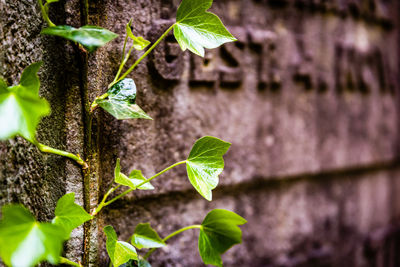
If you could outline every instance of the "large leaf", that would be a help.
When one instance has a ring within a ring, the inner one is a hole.
[[[126,242],[122,241],[118,241],[116,233],[112,226],[107,226],[103,229],[107,237],[106,244],[106,248],[109,256],[114,266],[119,266],[126,263],[130,260],[138,260],[138,256],[136,251],[134,247],[130,244]]]
[[[120,159],[118,158],[114,172],[114,176],[115,182],[122,185],[127,186],[134,190],[138,189],[145,190],[152,190],[155,188],[150,184],[152,183],[148,182],[138,187],[136,187],[147,179],[143,176],[141,171],[137,170],[135,170],[131,172],[129,177],[128,177],[120,171]]]
[[[0,81],[0,140],[10,139],[16,135],[20,135],[31,142],[35,142],[35,135],[37,126],[41,118],[49,114],[50,110],[49,103],[45,100],[40,98],[38,94],[40,85],[40,82],[37,73],[42,63],[38,62],[39,63],[34,63],[25,69],[21,77],[19,85],[7,87],[4,81]]]
[[[66,234],[66,238],[69,238],[71,231],[85,222],[92,219],[92,216],[87,213],[80,205],[74,203],[75,199],[75,193],[70,193],[65,195],[58,200],[57,205],[55,211],[55,217],[53,220],[53,224],[58,225],[64,228]]]
[[[131,241],[132,245],[139,249],[146,248],[159,248],[165,246],[165,242],[161,239],[156,231],[151,227],[149,223],[141,223],[136,226],[136,227],[133,235]]]
[[[144,119],[153,119],[145,113],[139,106],[135,104],[136,94],[136,86],[133,80],[128,78],[122,80],[114,85],[107,91],[108,95],[108,99],[97,100],[96,103],[116,118],[120,120],[127,119],[141,118]]]
[[[58,264],[61,255],[65,234],[64,229],[56,225],[48,223],[38,223],[27,209],[19,205],[8,205],[3,207],[2,211],[3,217],[0,223],[0,256],[5,263],[10,266],[34,266],[40,262],[46,260],[53,264]]]
[[[212,190],[217,186],[219,180],[218,175],[223,171],[224,165],[223,155],[227,152],[231,144],[214,137],[209,136],[205,136],[196,141],[192,149],[186,162],[188,177],[191,183],[198,192],[205,198],[210,201],[212,200]]]
[[[132,39],[133,41],[133,46],[135,49],[140,51],[141,50],[145,49],[150,43],[151,42],[147,40],[142,37],[141,36],[137,37],[133,34],[131,27],[132,27],[132,18],[126,26],[126,30],[128,37]]]
[[[41,33],[44,34],[58,36],[72,41],[77,42],[84,46],[89,52],[93,52],[98,48],[103,46],[110,41],[118,37],[118,35],[110,31],[100,27],[87,25],[79,28],[75,28],[67,25],[60,25],[58,26],[50,27],[43,29]]]
[[[174,26],[174,35],[183,51],[187,49],[200,56],[204,56],[204,48],[208,48],[210,49],[215,48],[227,42],[235,41],[235,39],[224,26],[220,19],[214,14],[206,11],[211,7],[213,0],[183,0],[177,11],[177,20]]]
[[[221,209],[215,209],[207,214],[201,225],[201,228],[199,238],[199,251],[203,261],[206,264],[211,264],[217,266],[222,266],[222,262],[221,255],[234,245],[242,242],[242,233],[238,225],[242,225],[247,222],[244,218],[230,211]]]

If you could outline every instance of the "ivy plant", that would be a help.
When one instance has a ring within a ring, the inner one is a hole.
[[[220,175],[224,168],[224,156],[230,147],[230,143],[211,136],[204,136],[196,141],[186,159],[173,164],[150,177],[146,178],[140,170],[133,170],[127,175],[121,172],[120,159],[117,159],[114,171],[114,184],[92,211],[87,211],[75,202],[75,193],[68,193],[61,197],[57,203],[53,220],[49,222],[38,222],[28,209],[19,204],[6,205],[2,207],[2,218],[0,222],[0,256],[5,264],[11,266],[34,266],[44,261],[54,264],[67,264],[73,266],[84,266],[79,262],[75,262],[62,256],[63,243],[68,240],[72,231],[86,222],[94,219],[102,209],[133,191],[140,190],[155,190],[150,182],[175,167],[185,164],[189,182],[199,194],[208,201],[212,201],[212,191],[218,184]],[[210,49],[235,40],[216,15],[206,11],[212,6],[212,0],[183,0],[178,9],[176,22],[167,29],[151,47],[150,42],[140,36],[135,36],[133,32],[133,19],[126,24],[126,32],[120,65],[113,81],[109,84],[105,93],[95,98],[90,106],[90,117],[99,106],[118,120],[133,119],[152,119],[136,103],[137,88],[134,80],[127,77],[142,60],[173,30],[176,39],[183,51],[187,49],[200,56],[204,56],[204,48]],[[149,257],[156,249],[166,246],[168,240],[185,231],[194,229],[199,231],[198,247],[200,256],[204,263],[222,267],[221,255],[234,245],[242,242],[242,232],[238,226],[245,224],[246,220],[232,211],[217,209],[209,212],[200,225],[184,226],[162,239],[149,223],[141,223],[137,225],[128,241],[119,240],[116,232],[112,226],[105,226],[104,231],[106,238],[106,248],[112,266],[131,266],[150,267]],[[89,171],[87,162],[79,155],[47,146],[36,140],[36,132],[41,118],[50,113],[50,107],[47,101],[39,96],[40,83],[38,73],[42,62],[30,64],[23,72],[18,85],[8,86],[4,80],[0,79],[0,140],[5,140],[20,136],[34,145],[43,153],[51,153],[72,159],[85,170]],[[73,42],[89,53],[94,51],[116,38],[117,34],[97,26],[87,25],[77,28],[66,25],[56,25],[49,19],[49,7],[60,0],[38,0],[43,18],[49,26],[42,30],[42,34],[57,36]],[[134,51],[146,51],[124,72],[125,66]],[[124,188],[121,193],[116,194],[117,190]]]

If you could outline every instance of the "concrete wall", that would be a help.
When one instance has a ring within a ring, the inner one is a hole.
[[[56,201],[64,192],[75,191],[86,208],[93,208],[112,182],[115,159],[120,157],[123,172],[140,168],[147,177],[177,161],[185,159],[194,141],[204,135],[213,135],[233,143],[225,159],[226,167],[212,201],[208,202],[195,193],[187,180],[184,167],[179,167],[154,181],[156,190],[131,194],[104,210],[97,221],[75,232],[73,241],[67,246],[68,256],[80,258],[86,243],[85,260],[95,266],[108,266],[102,229],[105,224],[112,224],[123,238],[129,238],[138,222],[150,222],[163,236],[185,225],[199,223],[208,211],[216,207],[230,209],[245,217],[249,222],[243,227],[244,243],[231,249],[223,258],[227,266],[373,266],[382,251],[386,253],[384,259],[394,260],[393,248],[369,246],[371,239],[382,243],[393,235],[400,212],[400,203],[396,191],[400,189],[398,160],[399,144],[399,106],[398,3],[394,0],[389,1],[233,0],[215,0],[212,11],[218,14],[239,41],[208,52],[204,60],[187,52],[181,52],[171,36],[148,59],[141,63],[132,75],[138,87],[138,104],[153,117],[153,121],[136,120],[118,121],[101,111],[95,114],[91,143],[84,122],[87,118],[87,101],[104,92],[116,73],[121,54],[125,24],[133,17],[135,33],[154,41],[171,22],[180,1],[139,0],[63,1],[55,5],[53,16],[56,23],[76,25],[89,23],[102,26],[120,34],[119,39],[87,57],[70,44],[58,38],[39,36],[43,24],[36,1],[10,1],[0,0],[1,39],[0,62],[1,75],[10,83],[18,81],[19,74],[24,67],[37,60],[45,60],[41,75],[42,93],[52,104],[53,114],[42,123],[39,137],[42,142],[85,155],[92,163],[89,172],[83,173],[73,163],[55,156],[41,155],[34,148],[18,138],[0,145],[0,204],[17,201],[29,206],[40,219],[50,219]],[[155,266],[202,266],[197,250],[197,234],[188,232],[172,240],[169,246],[154,253],[152,260]],[[128,64],[138,58],[138,52]]]

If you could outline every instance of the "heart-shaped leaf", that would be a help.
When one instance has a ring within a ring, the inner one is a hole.
[[[147,179],[143,176],[141,171],[137,170],[132,171],[128,177],[124,174],[120,172],[120,160],[118,157],[116,164],[116,166],[114,172],[114,176],[115,182],[122,185],[127,186],[134,190],[138,189],[145,190],[152,190],[155,188],[150,184],[152,183],[148,182],[138,187],[136,187],[146,180]]]
[[[205,264],[211,264],[217,266],[222,267],[222,262],[221,255],[234,245],[242,242],[242,233],[238,225],[242,225],[247,222],[244,218],[230,211],[221,209],[215,209],[208,213],[201,225],[199,240],[199,251],[202,259]]]
[[[98,48],[103,46],[110,41],[118,37],[118,35],[110,31],[100,27],[87,25],[79,28],[75,28],[67,25],[58,25],[60,26],[49,27],[42,30],[42,34],[58,36],[79,43],[86,48],[89,52],[93,52]]]
[[[151,42],[147,40],[142,37],[136,37],[132,32],[132,18],[126,26],[126,30],[128,37],[132,39],[133,41],[133,47],[137,50],[144,50]]]
[[[206,11],[211,7],[213,0],[183,0],[177,11],[177,20],[174,26],[174,35],[183,51],[187,49],[200,56],[204,57],[204,48],[208,48],[210,49],[215,48],[227,42],[236,41],[236,38],[232,36],[224,26],[220,19],[214,14]]]
[[[115,231],[112,226],[107,226],[103,229],[107,237],[106,244],[106,248],[109,256],[114,266],[119,266],[126,263],[130,260],[138,260],[138,256],[136,251],[134,247],[130,244],[126,242],[122,241],[118,241],[116,232]]]
[[[60,226],[49,223],[43,223],[37,222],[30,212],[22,206],[18,205],[7,205],[2,207],[2,214],[3,218],[0,222],[0,255],[5,264],[12,266],[34,266],[41,262],[46,260],[52,264],[58,264],[62,251],[65,234],[64,229]]]
[[[39,92],[40,82],[37,73],[42,63],[38,62],[27,67],[23,72],[19,84],[15,86],[8,87],[4,81],[0,81],[0,140],[10,139],[18,134],[31,142],[35,142],[36,129],[40,119],[50,113],[50,108],[47,101],[39,97],[38,92]]]
[[[133,235],[131,241],[132,245],[139,249],[146,248],[159,248],[165,246],[165,242],[161,239],[156,231],[151,227],[149,223],[141,223],[136,226],[136,227]]]
[[[218,179],[219,174],[223,171],[224,165],[223,155],[227,152],[231,144],[214,137],[209,136],[205,136],[196,141],[186,161],[187,172],[189,180],[196,190],[205,198],[210,201],[212,200],[212,190],[218,185],[219,177]]]
[[[87,213],[81,206],[75,203],[75,193],[66,194],[58,200],[57,205],[55,211],[55,217],[52,222],[56,225],[58,225],[64,228],[66,235],[66,239],[68,239],[72,230],[81,225],[85,222],[92,219],[92,216]]]
[[[122,80],[114,85],[107,91],[108,95],[107,99],[96,100],[97,104],[112,115],[119,120],[140,118],[145,119],[153,119],[145,113],[139,106],[135,104],[136,94],[136,85],[132,79],[127,78]]]

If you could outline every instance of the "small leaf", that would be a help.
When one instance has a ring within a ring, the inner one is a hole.
[[[136,251],[134,247],[130,244],[126,242],[122,241],[118,241],[116,232],[115,231],[112,226],[107,226],[103,229],[107,237],[106,244],[106,248],[109,256],[114,266],[119,266],[127,262],[132,259],[133,260],[138,260],[137,252]]]
[[[119,120],[140,118],[145,119],[153,119],[145,113],[139,106],[135,104],[136,94],[136,85],[132,79],[126,78],[117,83],[110,88],[107,92],[109,95],[107,99],[99,100],[96,101],[97,104],[112,115]]]
[[[134,104],[128,104],[128,103],[110,99],[105,99],[107,100],[97,100],[97,104],[112,115],[117,119],[119,120],[130,119],[140,119],[138,118],[152,120],[152,118],[143,111],[138,105]]]
[[[134,170],[129,174],[129,178],[135,186],[137,186],[146,180],[147,180],[143,175],[141,171],[139,170]],[[138,189],[145,190],[152,190],[154,189],[153,185],[149,182],[146,183],[138,187]]]
[[[203,57],[204,55],[204,48],[208,48],[210,49],[215,48],[227,42],[236,41],[236,38],[232,36],[224,26],[220,19],[214,14],[206,11],[211,7],[213,0],[183,0],[177,11],[177,20],[174,26],[174,35],[183,51],[188,49],[194,53]]]
[[[247,222],[245,219],[231,211],[220,209],[215,209],[208,213],[202,223],[199,238],[199,251],[202,259],[205,264],[211,264],[217,266],[222,267],[222,262],[221,255],[234,245],[242,242],[242,233],[238,225],[242,225]]]
[[[191,183],[198,192],[205,198],[210,201],[212,200],[212,191],[218,184],[218,175],[223,171],[224,165],[223,155],[227,152],[231,144],[214,137],[209,136],[205,136],[196,141],[192,149],[186,162],[188,177]]]
[[[149,223],[141,223],[136,226],[134,233],[131,240],[132,245],[139,249],[146,248],[159,248],[165,246],[165,242],[160,238],[156,231],[152,228],[151,227]]]
[[[65,235],[63,229],[59,226],[48,223],[41,223],[37,222],[30,212],[24,207],[20,205],[7,205],[2,208],[3,219],[0,222],[0,255],[5,264],[12,266],[34,266],[43,261],[46,260],[52,264],[58,264],[61,254]]]
[[[58,225],[64,228],[66,235],[66,239],[68,239],[72,230],[79,226],[85,222],[91,220],[93,217],[86,212],[80,205],[74,203],[75,199],[75,193],[70,193],[65,195],[58,200],[57,205],[55,211],[55,217],[53,220],[53,224]]]
[[[47,101],[39,97],[38,92],[39,92],[40,82],[37,73],[42,63],[38,62],[32,64],[25,69],[20,80],[20,84],[8,88],[3,80],[0,84],[0,140],[4,140],[12,138],[18,134],[31,142],[35,142],[36,129],[40,119],[50,113],[50,108]]]
[[[130,104],[135,104],[137,89],[136,91],[136,86],[134,80],[129,78],[125,78],[114,85],[106,92],[109,94],[108,98],[114,100],[126,102]]]
[[[137,186],[147,179],[143,176],[141,171],[137,170],[132,171],[129,177],[129,178],[124,174],[120,172],[120,159],[118,158],[114,172],[114,176],[115,182],[122,185],[127,186],[134,190],[138,189],[145,190],[152,190],[155,188],[150,184],[152,183],[148,182],[138,187]]]
[[[60,2],[58,1],[60,0],[48,0],[45,2],[50,3]]]
[[[64,25],[60,25],[53,27],[49,27],[42,30],[42,34],[52,35],[62,37],[69,40],[80,43],[82,45],[90,52],[94,51],[98,48],[103,46],[110,41],[118,37],[118,35],[110,31],[100,27],[87,25],[79,28],[78,29],[70,26]]]
[[[133,35],[131,25],[132,27],[132,18],[126,26],[126,30],[128,37],[130,37],[133,41],[133,47],[137,50],[144,50],[151,42],[147,40],[142,37],[137,37]]]

